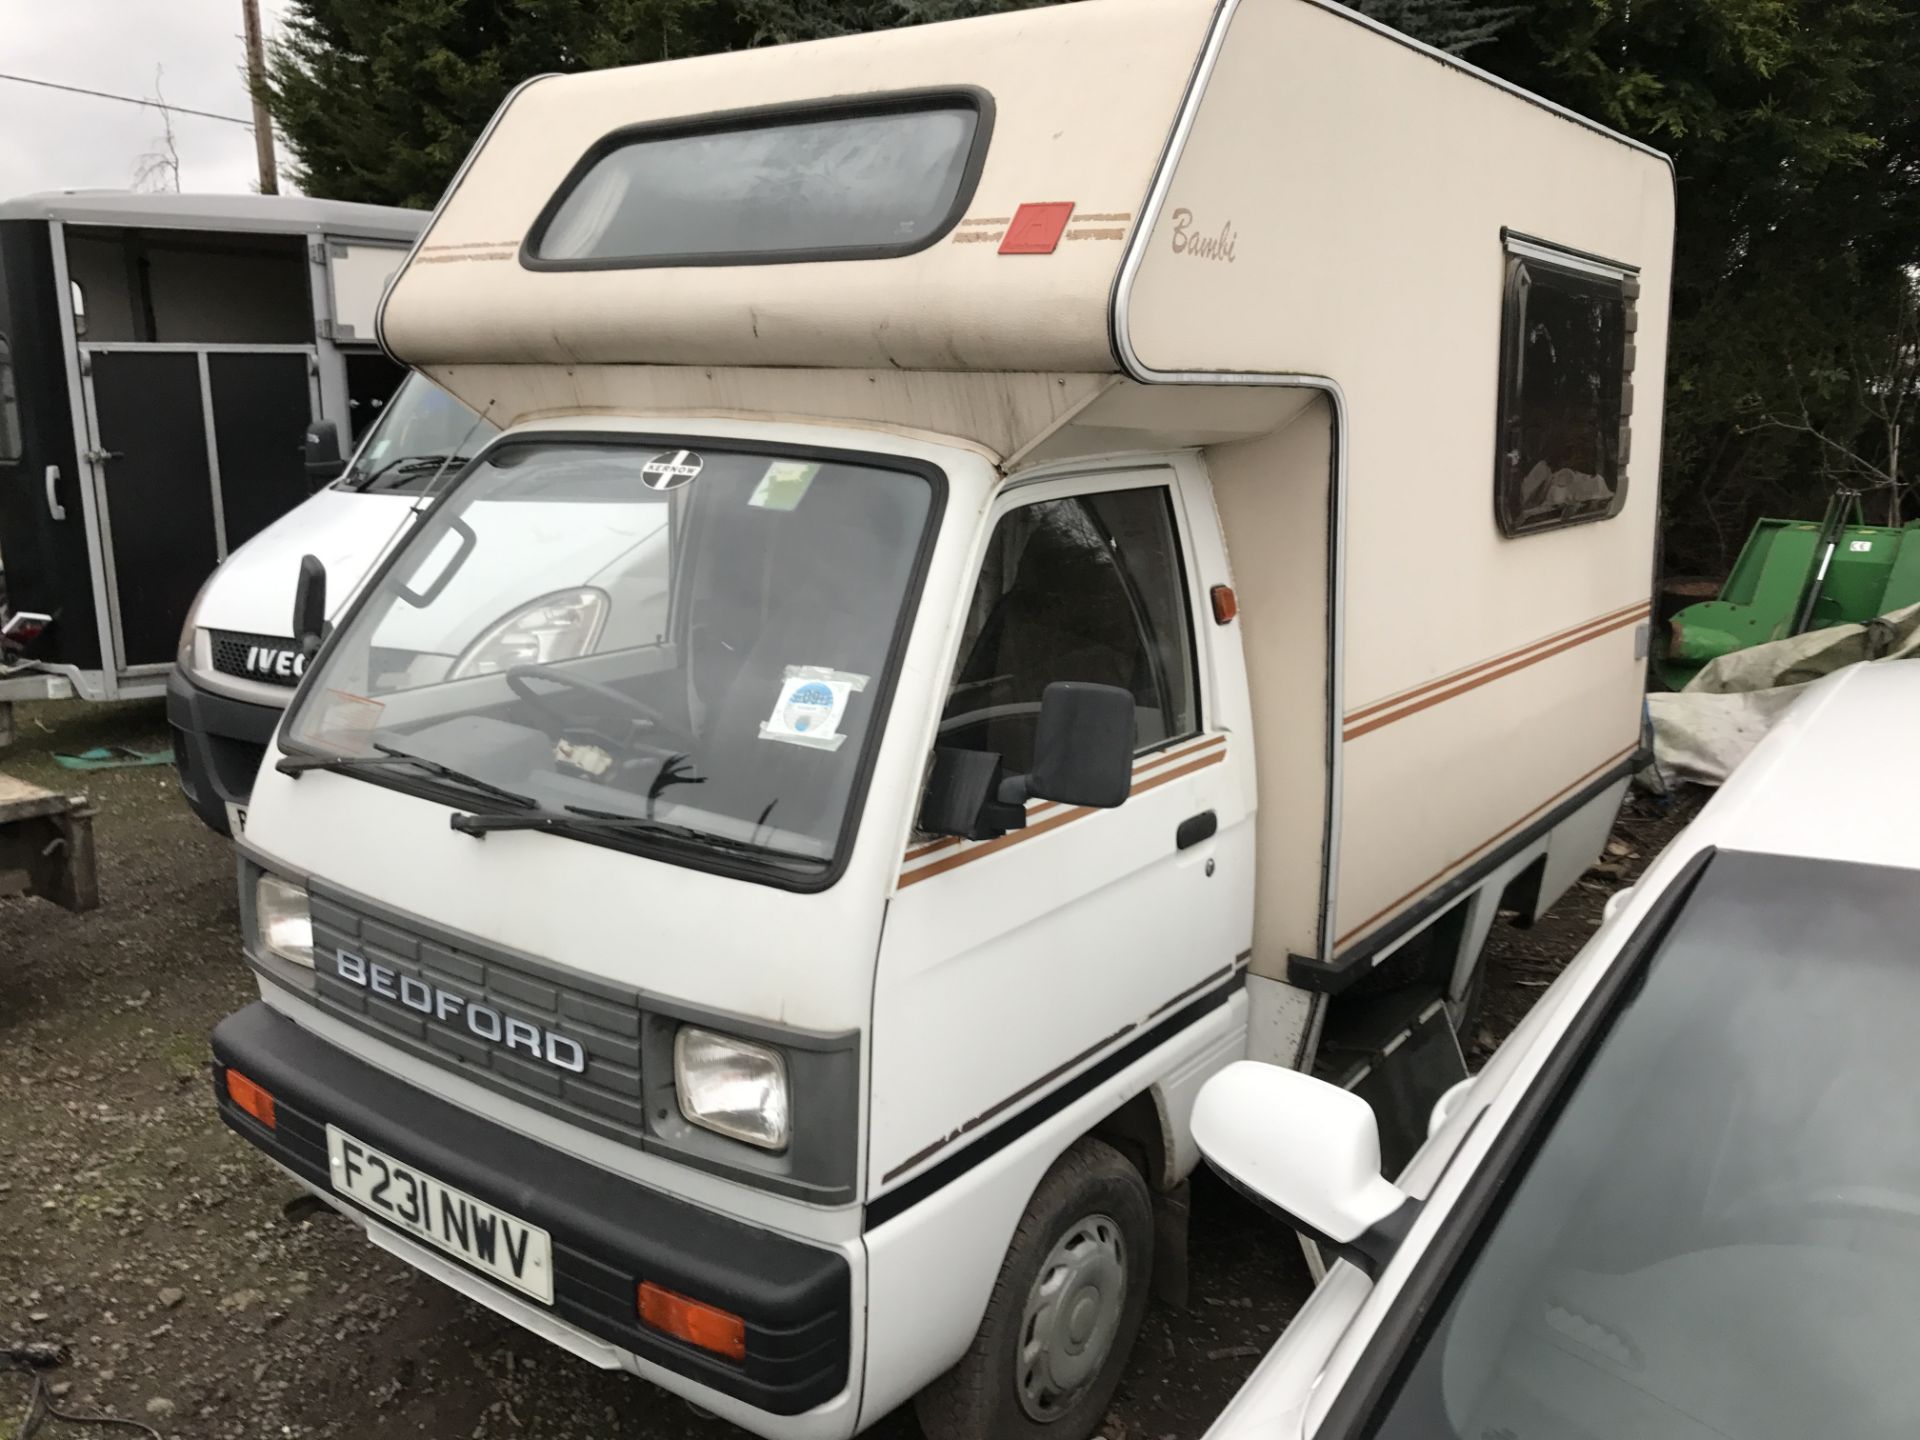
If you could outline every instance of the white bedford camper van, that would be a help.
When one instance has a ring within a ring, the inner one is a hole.
[[[304,671],[306,661],[291,633],[293,599],[301,558],[312,553],[324,563],[334,586],[334,611],[340,610],[431,492],[460,470],[475,451],[497,434],[497,426],[417,372],[405,377],[348,461],[340,461],[337,429],[323,420],[308,429],[308,479],[327,485],[239,547],[207,578],[187,611],[167,689],[167,710],[180,789],[197,816],[219,833],[231,834],[242,825],[250,791],[270,737]]]
[[[1638,755],[1674,197],[1663,157],[1318,0],[1095,0],[950,24],[529,82],[505,102],[384,302],[384,343],[505,428],[414,527],[324,638],[318,567],[302,582],[300,635],[318,648],[256,780],[242,848],[243,923],[262,998],[216,1029],[216,1094],[227,1122],[387,1249],[590,1363],[639,1374],[765,1437],[848,1437],[912,1397],[936,1440],[1093,1434],[1122,1372],[1151,1289],[1177,1291],[1195,1090],[1241,1056],[1302,1067],[1351,1087],[1380,1112],[1390,1168],[1412,1148],[1431,1097],[1463,1073],[1453,1027],[1472,1011],[1481,944],[1500,907],[1531,919],[1596,856]]]

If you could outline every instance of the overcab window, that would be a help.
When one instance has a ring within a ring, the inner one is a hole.
[[[536,221],[522,258],[532,268],[569,269],[764,263],[896,256],[922,249],[953,228],[972,195],[991,127],[991,105],[983,93],[965,91],[893,96],[836,105],[811,104],[635,128],[614,133],[591,150]]]
[[[1497,519],[1505,535],[1514,536],[1612,516],[1623,506],[1628,451],[1636,273],[1628,268],[1508,235],[1503,318],[1499,425],[1495,489]]]

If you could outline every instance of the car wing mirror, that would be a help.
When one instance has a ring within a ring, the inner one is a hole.
[[[915,828],[923,833],[955,836],[970,840],[992,839],[1024,825],[1024,807],[1017,804],[1001,804],[995,797],[1001,781],[1001,758],[997,753],[953,748],[936,748]]]
[[[337,423],[330,420],[317,420],[308,425],[304,438],[305,473],[310,484],[317,486],[338,478],[346,468],[342,455]]]
[[[1042,697],[1035,735],[1032,771],[1002,780],[997,797],[1002,803],[1023,804],[1030,797],[1090,808],[1116,808],[1130,795],[1135,738],[1135,705],[1132,693],[1120,687],[1062,680],[1048,685]]]
[[[1210,1165],[1235,1189],[1298,1232],[1374,1276],[1409,1229],[1419,1204],[1382,1175],[1377,1119],[1366,1102],[1350,1092],[1300,1072],[1255,1061],[1237,1061],[1210,1077],[1196,1098],[1190,1125],[1197,1144]]]
[[[1006,776],[998,753],[956,748],[936,748],[916,823],[918,831],[984,841],[1025,827],[1025,802],[1034,797],[1088,808],[1112,808],[1124,803],[1130,793],[1135,731],[1134,697],[1120,687],[1078,682],[1055,682],[1044,690],[1037,717],[1032,770],[1024,774]]]
[[[300,652],[308,661],[316,653],[326,636],[326,573],[324,565],[316,556],[309,554],[302,557],[297,578],[292,620],[292,631]]]

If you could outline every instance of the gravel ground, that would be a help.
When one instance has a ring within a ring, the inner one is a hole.
[[[158,706],[20,706],[20,741],[0,762],[22,778],[88,793],[95,807],[103,908],[77,917],[39,901],[0,901],[0,1339],[64,1341],[74,1361],[54,1375],[60,1407],[140,1418],[168,1437],[591,1437],[595,1440],[738,1440],[740,1432],[639,1381],[597,1371],[545,1345],[366,1244],[347,1223],[295,1203],[297,1187],[218,1123],[207,1087],[207,1036],[216,1022],[256,994],[238,953],[232,852],[186,811],[168,767],[79,774],[58,769],[51,754],[106,743],[164,745],[164,719]],[[1305,1297],[1309,1281],[1295,1242],[1203,1172],[1194,1182],[1191,1308],[1150,1310],[1133,1366],[1102,1432],[1110,1440],[1187,1440],[1202,1433]],[[1551,917],[1528,932],[1497,928],[1479,1050],[1495,1044],[1596,924],[1606,895],[1638,871],[1678,825],[1675,816],[1636,805],[1624,819],[1616,848]],[[0,1374],[0,1440],[14,1440],[28,1398],[25,1380]],[[882,1440],[913,1440],[920,1431],[904,1409],[870,1432]],[[42,1437],[106,1433],[48,1423]]]

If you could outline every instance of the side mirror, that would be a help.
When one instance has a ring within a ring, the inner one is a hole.
[[[1009,804],[1022,804],[1031,797],[1077,806],[1112,809],[1124,803],[1130,793],[1135,742],[1135,706],[1133,694],[1121,687],[1082,682],[1062,681],[1049,684],[1043,694],[1035,736],[1032,770],[1027,775],[1009,777],[999,785],[998,801]]]
[[[302,656],[309,661],[317,651],[326,636],[326,574],[324,564],[315,556],[308,554],[301,559],[293,607],[292,630]]]
[[[1207,1080],[1195,1101],[1190,1128],[1203,1155],[1231,1186],[1296,1230],[1374,1275],[1391,1255],[1412,1222],[1418,1204],[1382,1175],[1377,1122],[1371,1109],[1360,1097],[1306,1074],[1254,1061],[1237,1061]]]
[[[305,470],[309,483],[317,486],[331,481],[343,474],[346,466],[342,457],[337,423],[330,420],[320,420],[310,423],[304,438]]]
[[[1025,812],[1020,804],[1000,804],[994,796],[1001,777],[1001,761],[997,753],[962,749],[936,748],[915,828],[927,833],[956,836],[969,840],[990,840],[1025,825]]]

